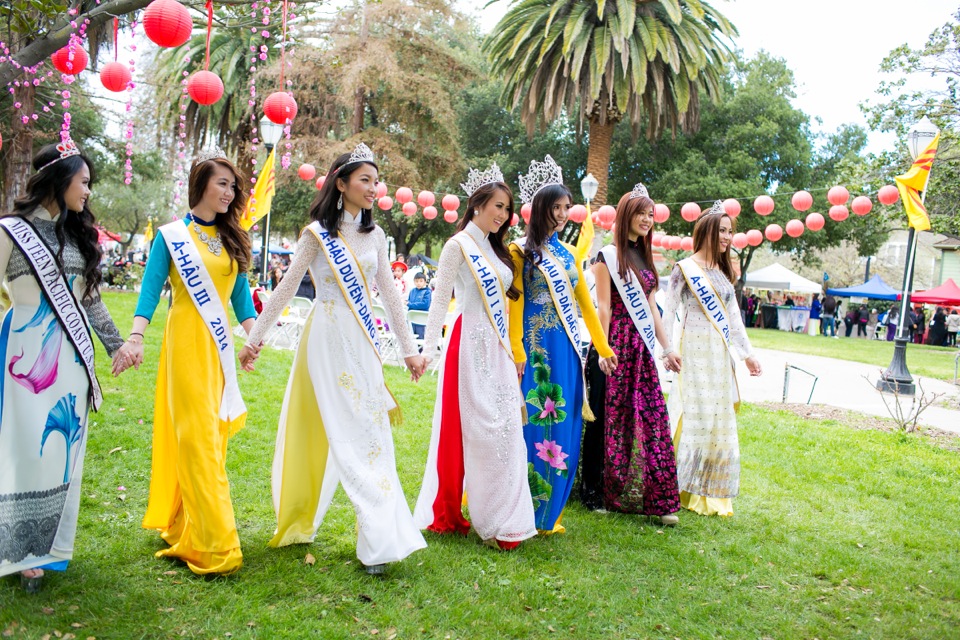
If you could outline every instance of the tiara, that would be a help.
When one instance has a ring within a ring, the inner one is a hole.
[[[224,151],[216,144],[200,151],[195,160],[194,165],[195,166],[207,161],[220,158],[226,159],[227,157]]]
[[[563,184],[562,170],[550,155],[546,155],[544,162],[531,161],[528,174],[519,176],[519,184],[521,200],[524,204],[530,203],[538,191],[547,186],[557,184]]]
[[[645,197],[649,198],[648,189],[641,183],[637,183],[634,187],[630,195],[629,199],[632,199],[640,197]]]
[[[365,162],[374,163],[374,155],[372,151],[365,143],[360,142],[351,153],[347,161],[343,166],[353,163],[360,162]]]
[[[722,214],[726,213],[725,209],[721,200],[716,200],[709,210],[707,211],[705,215]]]
[[[478,189],[485,185],[504,181],[504,176],[496,163],[493,163],[490,168],[485,171],[480,171],[476,169],[470,169],[466,183],[461,183],[461,186],[468,198]]]
[[[80,151],[70,137],[68,137],[55,146],[59,154],[57,158],[45,164],[38,169],[38,172],[66,158],[77,155],[80,155]]]

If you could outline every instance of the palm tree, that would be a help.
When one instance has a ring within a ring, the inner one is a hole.
[[[738,34],[734,26],[711,5],[700,0],[516,0],[483,45],[492,63],[491,74],[503,80],[502,100],[511,108],[518,108],[529,133],[566,113],[579,113],[580,131],[586,119],[589,123],[589,143],[587,171],[596,175],[600,184],[595,203],[605,203],[611,141],[615,124],[627,116],[636,133],[646,117],[646,136],[653,141],[668,127],[675,136],[677,128],[686,133],[699,127],[699,102],[701,90],[714,100],[719,94],[723,69],[732,51],[725,40]]]

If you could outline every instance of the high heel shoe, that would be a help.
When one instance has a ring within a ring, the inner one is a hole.
[[[660,516],[661,523],[665,526],[676,526],[679,522],[679,517],[673,514]]]
[[[39,592],[42,587],[43,575],[42,570],[39,574],[31,577],[26,575],[24,571],[21,574],[21,586],[26,593],[35,594]]]

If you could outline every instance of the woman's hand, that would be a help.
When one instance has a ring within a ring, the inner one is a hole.
[[[238,356],[241,366],[244,371],[251,372],[255,370],[254,362],[258,359],[262,346],[254,345],[250,343],[246,343],[241,349]]]
[[[144,347],[142,342],[132,342],[128,339],[115,353],[112,362],[112,372],[115,377],[119,375],[132,366],[138,370],[144,358]]]
[[[525,367],[526,361],[515,362],[518,378],[522,378],[524,374]]]
[[[426,359],[421,355],[417,355],[413,356],[407,357],[404,360],[407,367],[411,374],[411,380],[417,382],[426,370]]]
[[[612,374],[618,365],[618,359],[616,354],[614,354],[608,358],[600,358],[599,363],[599,367],[604,374],[608,376]]]
[[[745,360],[745,363],[751,376],[760,376],[762,373],[762,368],[758,360],[754,357],[750,357]]]
[[[677,352],[673,351],[663,356],[663,361],[665,369],[672,372],[680,372],[682,367],[682,358]]]

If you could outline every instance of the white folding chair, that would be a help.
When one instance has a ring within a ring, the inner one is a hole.
[[[413,325],[421,325],[425,327],[428,320],[429,312],[421,310],[407,310],[407,318],[410,330],[414,335],[417,346],[418,346],[422,352],[424,348],[424,340],[416,336]]]
[[[394,359],[398,362],[401,360],[400,355],[400,348],[398,340],[394,332],[389,328],[389,323],[385,308],[377,304],[373,304],[372,307],[374,316],[377,322],[377,330],[380,338],[381,346],[381,356],[384,362],[389,362]]]

